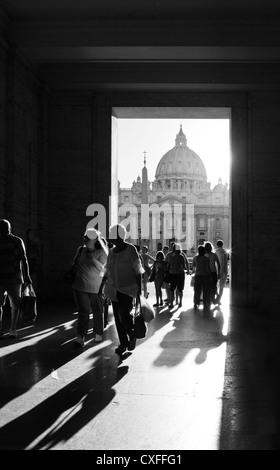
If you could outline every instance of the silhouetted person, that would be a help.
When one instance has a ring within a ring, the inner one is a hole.
[[[168,303],[168,305],[171,301],[170,284],[164,281],[163,287],[165,288],[166,294],[166,299],[165,297],[164,302]],[[168,245],[164,245],[162,250],[164,254],[166,261],[167,254],[169,253],[169,249]]]
[[[220,276],[218,284],[217,303],[219,305],[221,304],[221,300],[223,293],[224,288],[226,284],[228,272],[228,259],[229,257],[227,252],[223,247],[223,241],[218,239],[217,244],[217,248],[215,251],[219,259],[220,263]]]
[[[213,250],[213,245],[209,242],[204,243],[205,248],[205,252],[206,250],[205,256],[209,258],[210,263],[211,277],[211,281],[210,300],[211,302],[216,303],[217,291],[217,282],[220,276],[220,263],[219,259],[217,255]]]
[[[165,276],[167,269],[167,265],[165,259],[164,252],[160,250],[156,253],[156,257],[152,270],[153,281],[155,286],[156,300],[156,304],[155,302],[154,307],[163,306],[162,291]]]
[[[11,320],[9,336],[11,338],[16,338],[17,334],[16,327],[19,313],[22,285],[32,283],[29,273],[29,267],[24,243],[22,239],[16,236],[11,233],[11,225],[9,221],[5,219],[1,219],[0,222],[0,335],[3,335],[2,319],[3,317],[3,306],[5,305],[6,295],[8,296],[11,308]]]
[[[178,296],[178,304],[180,308],[182,305],[182,299],[185,281],[185,274],[186,264],[185,257],[182,253],[181,245],[176,243],[173,247],[173,253],[169,256],[168,254],[167,268],[169,272],[170,278],[170,289],[171,295],[169,307],[173,309],[174,296],[175,290],[177,290]]]
[[[193,271],[195,275],[194,284],[194,308],[197,309],[200,303],[201,293],[203,290],[203,299],[204,309],[205,313],[208,313],[210,309],[210,300],[211,280],[211,276],[210,263],[209,259],[205,255],[205,247],[199,244],[198,249],[198,254],[193,259]]]

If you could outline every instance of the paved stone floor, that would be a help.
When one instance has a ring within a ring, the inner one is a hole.
[[[0,366],[1,372],[0,395],[0,449],[5,450],[159,450],[273,450],[277,448],[278,414],[275,402],[278,398],[278,386],[274,379],[279,363],[271,360],[273,356],[267,337],[264,318],[256,318],[253,312],[240,311],[229,306],[230,288],[226,287],[221,308],[213,312],[212,318],[206,318],[192,308],[192,289],[187,276],[182,308],[156,310],[156,318],[149,324],[147,338],[138,341],[136,349],[120,358],[113,352],[118,343],[111,310],[109,310],[109,323],[102,343],[93,343],[90,333],[85,348],[78,348],[73,344],[77,315],[74,303],[56,306],[39,304],[37,322],[31,326],[21,325],[18,340],[8,339],[6,334],[0,341]],[[150,283],[150,301],[155,302],[153,287]],[[10,319],[6,313],[6,330]]]

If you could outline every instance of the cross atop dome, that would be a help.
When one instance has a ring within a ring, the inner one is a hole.
[[[146,166],[146,156],[147,152],[145,151],[143,152],[144,156],[144,166]]]

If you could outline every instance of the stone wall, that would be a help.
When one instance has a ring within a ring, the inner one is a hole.
[[[280,97],[280,91],[268,91],[250,92],[248,102],[249,125],[248,134],[248,243],[248,268],[250,281],[250,296],[251,304],[261,311],[271,311],[273,305],[278,312],[279,298],[279,290],[280,272],[279,268],[280,248],[279,234],[280,230],[280,197],[280,181],[279,177],[280,163],[280,117],[279,113]]]
[[[15,48],[10,48],[3,42],[0,48],[1,73],[0,84],[0,98],[1,102],[0,113],[1,124],[0,137],[0,217],[10,219],[13,233],[23,238],[29,255],[31,238],[38,246],[38,209],[39,205],[38,190],[40,176],[38,164],[38,124],[39,120],[38,111],[38,93],[39,83],[36,77],[36,71],[26,59]],[[37,288],[38,268],[39,261],[37,258],[36,265],[31,261],[31,272]]]
[[[63,297],[68,295],[71,290],[62,283],[62,276],[72,261],[76,250],[83,240],[83,234],[90,219],[86,217],[86,209],[93,202],[95,162],[96,158],[93,152],[92,144],[94,132],[92,118],[92,93],[85,94],[81,93],[62,92],[60,93],[53,93],[51,101],[51,157],[49,169],[50,173],[49,200],[50,198],[49,215],[50,231],[49,235],[51,248],[50,256],[51,264],[50,270],[52,283],[51,288],[52,295]]]
[[[0,70],[4,72],[0,74],[0,214],[4,214],[5,190],[5,184],[6,178],[5,173],[6,173],[5,144],[5,131],[6,127],[5,110],[5,90],[6,86],[5,73],[4,74],[5,68],[6,52],[3,44],[0,48]]]

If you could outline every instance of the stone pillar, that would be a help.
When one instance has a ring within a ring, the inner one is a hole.
[[[248,274],[248,255],[250,248],[250,241],[248,235],[248,187],[247,183],[248,173],[248,154],[246,144],[248,138],[247,131],[248,126],[246,108],[233,108],[231,118],[232,123],[231,128],[232,159],[233,161],[231,178],[234,183],[232,186],[232,246],[231,267],[232,277],[234,281],[231,285],[231,301],[233,305],[242,306],[250,304],[253,300],[249,294],[250,290],[249,286],[251,281]]]

